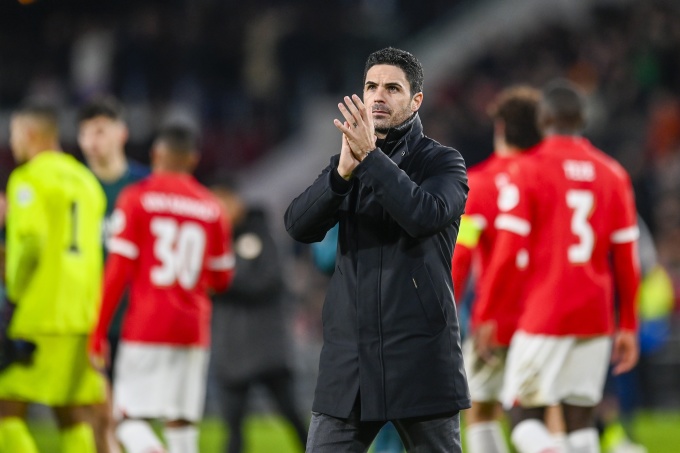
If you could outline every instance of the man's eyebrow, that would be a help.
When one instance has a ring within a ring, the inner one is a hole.
[[[392,81],[384,83],[384,86],[389,87],[395,86],[398,87],[403,88],[403,84],[397,81]],[[371,85],[378,85],[378,83],[373,81],[367,80],[365,83],[366,86]]]

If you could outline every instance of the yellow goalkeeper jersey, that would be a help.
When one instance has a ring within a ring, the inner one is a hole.
[[[103,190],[93,174],[73,157],[62,152],[44,151],[13,171],[8,182],[7,193],[8,205],[6,247],[6,286],[8,298],[17,305],[10,327],[10,336],[17,338],[43,334],[87,334],[93,329],[99,309],[102,278],[102,254],[101,231],[106,202]]]

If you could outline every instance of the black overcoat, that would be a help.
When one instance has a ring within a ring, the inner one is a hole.
[[[336,269],[330,281],[322,312],[323,340],[313,411],[343,418],[348,416],[359,393],[362,420],[390,420],[439,414],[469,408],[470,400],[464,369],[451,279],[451,258],[468,192],[466,168],[460,153],[423,135],[418,115],[387,156],[379,147],[370,153],[354,170],[348,189],[340,194],[331,179],[337,176],[338,155],[332,157],[330,164],[308,188],[290,204],[285,214],[285,228],[294,239],[306,243],[320,241],[331,227],[339,221],[339,232]]]

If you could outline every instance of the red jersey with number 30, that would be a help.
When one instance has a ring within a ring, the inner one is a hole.
[[[619,300],[619,328],[629,330],[637,329],[635,308],[640,275],[637,253],[638,232],[634,198],[629,176],[617,162],[594,147],[585,138],[569,136],[553,136],[546,139],[532,155],[521,159],[518,172],[499,198],[503,203],[495,223],[498,230],[497,246],[505,258],[493,264],[495,298],[501,295],[504,269],[515,267],[518,255],[526,248],[529,259],[529,274],[525,287],[524,308],[517,328],[532,334],[589,336],[609,334],[614,330],[614,287]]]
[[[112,215],[112,236],[107,244],[110,254],[106,264],[102,309],[96,334],[103,339],[117,304],[126,286],[130,287],[129,305],[125,316],[121,335],[124,340],[160,344],[209,346],[211,303],[208,296],[208,290],[225,291],[233,274],[234,258],[231,252],[231,239],[228,224],[216,198],[190,175],[171,173],[158,173],[126,188],[118,198],[116,209]]]

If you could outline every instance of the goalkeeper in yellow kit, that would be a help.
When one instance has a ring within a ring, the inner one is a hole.
[[[97,318],[100,298],[102,273],[101,225],[105,209],[105,197],[100,185],[90,171],[71,156],[59,151],[57,117],[52,108],[36,105],[24,105],[12,115],[10,127],[11,147],[18,166],[10,176],[7,189],[6,287],[9,301],[5,308],[14,307],[5,335],[13,342],[36,347],[34,351],[0,371],[0,453],[33,453],[37,451],[24,420],[29,402],[34,402],[52,406],[61,434],[61,448],[63,452],[84,453],[95,452],[94,436],[88,424],[90,405],[105,401],[104,377],[90,365],[87,354],[87,340]]]

